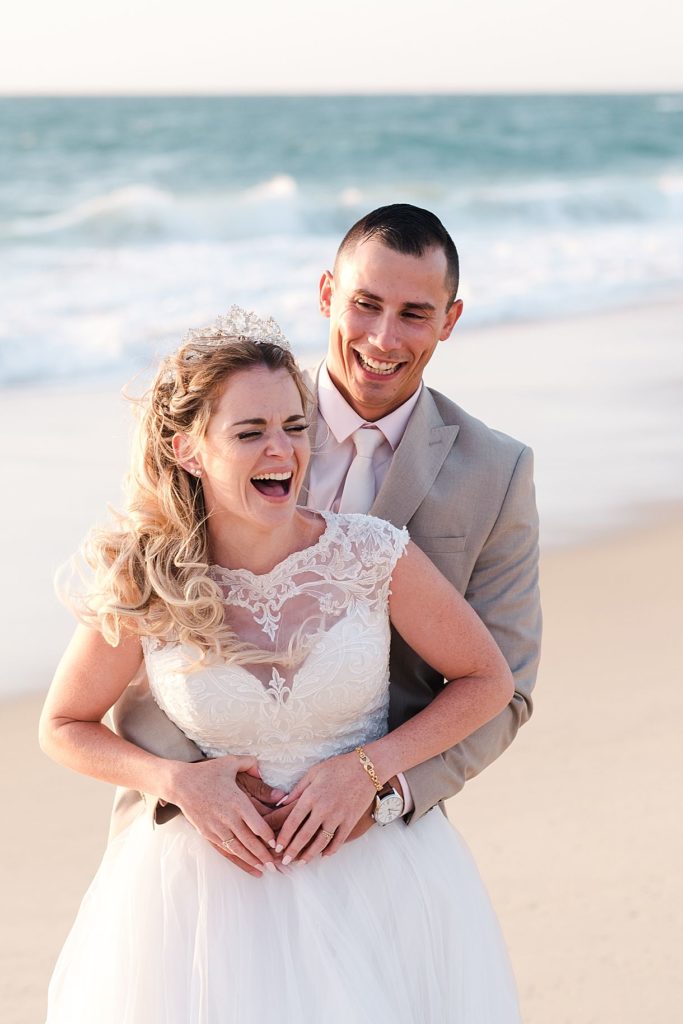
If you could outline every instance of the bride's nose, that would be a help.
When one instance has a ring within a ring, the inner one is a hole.
[[[285,430],[278,430],[273,432],[268,436],[265,450],[267,454],[279,457],[289,457],[293,450],[292,438]]]

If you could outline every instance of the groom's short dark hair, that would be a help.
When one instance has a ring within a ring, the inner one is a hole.
[[[354,248],[360,242],[375,236],[387,247],[403,254],[420,257],[431,248],[439,248],[444,251],[447,262],[446,279],[449,291],[449,308],[456,296],[459,283],[459,260],[456,247],[450,235],[439,219],[430,211],[408,204],[393,204],[378,208],[366,215],[353,225],[344,237],[337,252],[335,267],[344,252]]]

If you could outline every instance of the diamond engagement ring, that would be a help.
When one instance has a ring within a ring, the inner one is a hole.
[[[223,840],[220,844],[221,847],[230,853],[230,848],[233,843],[237,841],[235,836],[230,837],[230,838]]]
[[[334,838],[335,833],[324,829],[325,828],[321,828],[320,831],[321,831],[323,835],[327,837],[328,841],[332,841]]]

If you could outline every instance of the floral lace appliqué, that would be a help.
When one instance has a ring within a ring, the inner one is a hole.
[[[383,734],[387,729],[389,642],[388,599],[391,573],[408,540],[407,533],[371,516],[324,514],[326,528],[316,545],[288,556],[269,573],[257,576],[246,570],[211,569],[225,596],[226,609],[240,638],[263,649],[264,637],[273,645],[273,664],[211,664],[187,671],[195,656],[180,644],[160,644],[148,638],[143,644],[152,694],[165,713],[210,757],[228,753],[256,756],[264,780],[289,790],[311,765]],[[281,658],[284,650],[293,655],[287,668]]]

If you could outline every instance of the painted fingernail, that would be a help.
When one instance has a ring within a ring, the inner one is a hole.
[[[275,806],[277,808],[283,805],[287,799],[287,795],[285,795],[282,799],[277,802]]]
[[[280,844],[278,843],[275,847],[275,851],[276,853],[280,853],[283,851],[284,847]]]
[[[264,867],[271,872],[277,871],[276,870],[275,864],[271,862],[267,862]]]
[[[292,860],[291,856],[288,855],[283,858],[282,862],[284,866],[286,866],[290,864]]]
[[[273,848],[271,849],[276,849],[276,843],[274,839],[268,842],[269,847]]]

